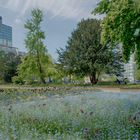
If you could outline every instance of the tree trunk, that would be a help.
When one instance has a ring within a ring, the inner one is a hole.
[[[45,77],[44,79],[43,72],[40,62],[38,63],[39,67],[40,77],[42,83],[45,84],[46,84]]]
[[[96,78],[96,73],[94,73],[90,75],[90,81],[92,85],[99,83],[98,82],[98,78]]]
[[[46,84],[46,82],[43,76],[41,76],[41,82],[44,84]]]
[[[38,49],[37,52],[37,63],[40,74],[40,79],[43,84],[46,84],[45,77],[44,79],[43,72],[44,72],[42,66],[41,65]]]

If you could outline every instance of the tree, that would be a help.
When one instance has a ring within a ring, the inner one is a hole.
[[[20,56],[16,55],[12,53],[8,53],[6,54],[5,55],[5,66],[4,77],[4,81],[10,83],[12,82],[12,77],[16,76],[17,74],[17,68],[21,61],[19,60],[21,60]]]
[[[139,0],[101,0],[96,7],[93,12],[95,14],[104,14],[104,17],[102,23],[102,36],[101,34],[102,40],[102,44],[105,44],[106,40],[108,40],[111,42],[112,46],[116,46],[116,44],[122,43],[123,47],[123,55],[125,60],[128,61],[132,52],[136,51],[136,59],[138,64],[140,65],[140,15],[139,17],[140,9],[140,4]]]
[[[45,35],[43,31],[41,29],[41,23],[43,19],[43,15],[42,11],[38,9],[34,9],[32,12],[32,16],[30,20],[27,20],[26,24],[25,22],[25,29],[27,29],[28,30],[27,35],[25,41],[25,46],[27,50],[27,54],[23,57],[22,62],[19,66],[18,69],[18,77],[26,81],[32,81],[35,79],[41,82],[42,83],[47,83],[45,82],[46,72],[47,62],[49,61],[49,57],[45,45],[44,47],[43,40],[45,39]]]
[[[8,52],[10,53],[5,53],[4,51],[0,51],[0,70],[1,68],[0,75],[0,79],[5,82],[11,83],[12,81],[12,77],[17,75],[17,68],[20,63],[20,56],[13,54],[15,53]]]
[[[71,36],[68,41],[66,48],[58,50],[59,58],[59,62],[68,73],[75,74],[83,76],[89,76],[92,84],[97,84],[99,77],[103,71],[105,71],[109,65],[112,57],[111,56],[112,54],[110,50],[107,42],[106,45],[102,46],[100,43],[100,36],[101,32],[100,21],[95,19],[88,19],[86,20],[82,20],[78,25],[75,31],[72,32]]]

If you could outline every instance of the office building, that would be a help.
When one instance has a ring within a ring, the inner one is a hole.
[[[16,55],[18,50],[16,49],[18,48],[12,47],[12,27],[4,24],[3,25],[2,18],[0,15],[0,50],[7,52],[5,53],[11,52],[12,53],[16,53]]]

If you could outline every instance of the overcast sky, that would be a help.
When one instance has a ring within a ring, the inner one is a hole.
[[[47,47],[48,51],[52,56],[55,60],[57,57],[56,49],[62,47],[64,48],[69,37],[79,21],[84,18],[91,18],[95,17],[91,14],[92,9],[96,6],[99,0],[0,0],[0,14],[3,18],[3,23],[9,25],[13,27],[13,47],[17,47],[21,51],[26,51],[24,43],[25,35],[26,31],[24,28],[24,24],[26,20],[30,18],[31,10],[34,8],[40,8],[43,10],[44,14],[44,20],[42,24],[42,29],[45,31],[46,37],[45,43]]]

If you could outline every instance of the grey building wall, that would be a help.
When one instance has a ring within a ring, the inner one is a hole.
[[[125,70],[124,75],[128,80],[130,83],[135,83],[135,79],[136,81],[135,77],[136,65],[135,58],[135,54],[132,54],[130,57],[130,59],[128,63],[126,64],[124,64],[124,68]]]
[[[13,54],[18,55],[18,49],[14,47],[5,47],[0,45],[0,51],[4,51],[6,53],[15,53]]]
[[[123,77],[129,79],[127,80],[131,83],[135,83],[135,79],[136,81],[135,76],[136,66],[135,57],[135,53],[133,53],[132,55],[131,53],[130,60],[128,62],[123,64],[124,65],[124,69],[125,71],[123,73]],[[121,43],[119,44],[117,49],[119,49],[121,53],[123,53],[122,50],[122,44]]]

